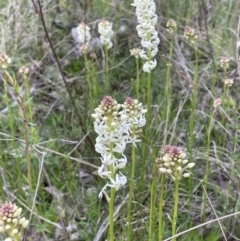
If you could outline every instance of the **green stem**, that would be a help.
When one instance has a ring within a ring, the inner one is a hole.
[[[139,58],[136,58],[136,92],[137,100],[139,100],[139,89],[140,81],[139,74],[140,76],[139,67]]]
[[[148,73],[147,82],[147,128],[148,126],[147,131],[147,136],[145,137],[149,138],[149,134],[151,115],[151,98],[152,100],[151,96],[152,97],[151,93],[152,95],[151,88],[151,73]]]
[[[115,188],[111,188],[111,192],[109,206],[109,241],[114,241],[114,208],[115,192],[116,192]]]
[[[189,162],[192,162],[193,160],[193,152],[194,134],[194,126],[197,103],[198,85],[198,57],[197,50],[194,45],[193,45],[195,56],[195,64],[194,77],[193,88],[193,92],[191,100],[191,112],[189,124]],[[191,176],[190,176],[187,181],[188,183],[188,204],[189,210],[190,212],[190,207],[192,196],[192,180]]]
[[[147,105],[146,130],[145,137],[150,143],[149,138],[150,140],[150,131],[151,113],[151,107],[150,109],[151,103],[151,73],[148,73],[147,84]],[[142,167],[140,178],[138,186],[138,191],[139,193],[139,188],[141,187],[144,180],[144,176],[147,171],[146,165],[146,161],[148,157],[149,147],[149,145],[147,144],[145,144],[143,154],[143,158],[141,167]]]
[[[226,127],[226,118],[228,111],[228,106],[227,102],[228,104],[227,93],[227,86],[225,85],[225,81],[227,76],[226,75],[226,69],[224,72],[223,94],[222,103],[222,107],[225,112],[225,113],[223,112],[222,113],[222,123],[223,127],[222,132],[222,137],[220,138],[220,142],[219,144],[224,147],[225,147],[226,139],[225,129]],[[225,114],[226,113],[226,117]]]
[[[109,241],[114,241],[114,207],[115,195],[116,189],[112,187],[111,190],[109,206]],[[115,173],[114,166],[112,165],[110,165],[111,178],[114,179]],[[113,153],[113,143],[111,143],[110,146],[110,153]]]
[[[167,133],[169,120],[169,114],[171,110],[171,102],[172,88],[171,71],[171,67],[173,48],[173,39],[171,34],[170,47],[169,56],[169,60],[167,66],[166,82],[165,86],[164,95],[164,102],[165,102],[162,115],[162,119],[165,120],[165,127],[164,140],[164,144],[166,144],[167,137]]]
[[[8,122],[10,126],[12,136],[13,140],[15,137],[14,120],[14,119],[10,103],[8,96],[8,88],[7,81],[10,79],[8,78],[12,79],[8,72],[6,71],[4,71],[5,76],[3,76],[7,78],[3,80],[4,84],[4,98],[6,105],[6,106],[8,110]]]
[[[151,73],[148,73],[147,88],[147,112],[146,129],[146,139],[149,140],[150,136],[150,131],[151,113],[151,80]],[[146,143],[144,150],[144,155],[142,165],[142,172],[140,182],[141,184],[143,181],[144,176],[147,170],[146,169],[146,161],[149,149],[149,147]]]
[[[194,126],[195,114],[197,102],[197,97],[198,79],[198,58],[197,51],[195,47],[196,46],[192,46],[194,47],[195,57],[195,65],[194,78],[193,89],[193,93],[191,101],[191,113],[189,127],[189,152],[190,156],[189,158],[189,162],[192,162],[193,158],[192,152],[193,152],[194,134]]]
[[[178,210],[179,194],[179,177],[180,176],[176,175],[175,185],[174,202],[173,220],[172,223],[172,235],[173,237],[176,233],[177,220]],[[176,241],[176,237],[171,240],[172,241]]]
[[[153,239],[153,233],[154,235],[153,229],[154,221],[155,211],[155,207],[154,202],[155,204],[155,200],[156,194],[155,196],[156,190],[156,182],[158,178],[157,177],[158,171],[158,167],[155,163],[154,167],[153,176],[152,185],[151,183],[150,198],[150,206],[149,223],[149,231],[148,229],[149,235],[149,241],[152,241]]]
[[[92,114],[93,109],[92,102],[93,104],[92,91],[93,93],[92,88],[93,88],[90,78],[90,74],[91,70],[89,66],[88,61],[86,54],[85,52],[84,55],[84,59],[87,72],[86,75],[87,82],[88,88],[88,97],[89,97],[87,102],[90,104],[89,108]]]
[[[149,241],[152,241],[153,237],[153,223],[154,217],[153,219],[154,213],[154,198],[155,184],[154,179],[151,186],[150,202],[150,208],[149,223]]]
[[[161,188],[160,192],[159,209],[159,217],[158,234],[158,241],[162,241],[163,239],[163,210],[164,200],[165,184],[165,174],[161,174],[162,178],[161,176]]]
[[[207,144],[206,163],[204,179],[204,186],[205,192],[203,192],[203,198],[202,215],[202,221],[205,222],[206,218],[206,214],[205,209],[206,211],[207,194],[208,183],[209,171],[209,159],[210,149],[211,137],[212,125],[214,113],[212,114],[211,114],[208,128],[207,135]]]
[[[25,76],[24,76],[24,80],[26,92],[26,102],[28,103],[27,106],[27,110],[29,121],[31,122],[33,121],[32,116],[32,108],[30,100],[30,93],[29,78]]]
[[[109,71],[109,66],[108,53],[108,49],[106,45],[105,48],[105,57],[106,55],[105,61],[105,65],[106,69],[105,69],[106,85],[106,94],[108,94],[110,90],[110,86]]]
[[[236,154],[238,142],[238,132],[239,128],[238,121],[238,112],[236,107],[236,103],[235,105],[234,117],[235,121],[235,129],[234,144],[233,153]]]
[[[135,152],[135,147],[136,146],[132,145],[132,164],[131,173],[130,190],[129,194],[128,211],[128,236],[127,234],[128,239],[126,240],[130,241],[132,240],[131,233],[132,235],[132,231],[131,216],[131,209],[133,194],[134,174],[135,176],[135,163],[136,159]]]

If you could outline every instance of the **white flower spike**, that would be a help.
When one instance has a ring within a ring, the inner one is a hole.
[[[146,62],[143,67],[143,71],[146,72],[150,73],[157,65],[157,60],[153,59],[156,55],[158,51],[158,46],[160,42],[157,31],[155,30],[155,26],[157,22],[157,15],[155,14],[156,8],[155,2],[152,0],[134,0],[134,3],[131,5],[136,8],[136,12],[138,24],[136,28],[138,33],[138,35],[142,40],[141,39],[141,44],[144,49],[139,52],[139,56],[143,59],[147,61]]]
[[[123,105],[118,104],[116,100],[112,99],[110,96],[106,96],[95,110],[95,113],[91,115],[95,119],[94,124],[94,129],[98,135],[95,146],[96,151],[101,154],[101,159],[102,165],[98,168],[98,175],[109,180],[109,181],[102,189],[99,195],[100,199],[104,193],[108,201],[109,199],[105,191],[108,186],[117,190],[126,184],[127,179],[119,170],[124,168],[127,163],[127,157],[123,154],[127,143],[137,144],[134,143],[141,141],[137,139],[141,133],[141,129],[146,123],[145,115],[146,111],[138,101],[128,97]]]
[[[98,25],[98,31],[100,35],[100,41],[102,44],[103,45],[107,47],[107,49],[108,49],[112,48],[113,44],[111,40],[114,34],[113,30],[112,29],[112,22],[106,21],[107,20],[102,20]]]

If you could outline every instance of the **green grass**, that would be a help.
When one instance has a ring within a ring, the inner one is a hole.
[[[0,76],[0,165],[1,169],[0,188],[1,203],[11,201],[23,208],[23,215],[28,218],[33,207],[33,213],[26,239],[30,240],[37,236],[60,241],[60,234],[66,236],[61,240],[71,240],[100,241],[108,238],[108,226],[98,240],[95,236],[100,229],[105,226],[108,215],[108,204],[105,198],[99,199],[98,194],[107,181],[98,176],[97,169],[101,164],[100,156],[94,149],[96,134],[93,128],[93,119],[91,115],[105,95],[110,95],[122,104],[128,95],[136,99],[136,61],[129,53],[130,49],[141,46],[136,29],[137,21],[131,1],[120,1],[116,6],[110,1],[91,1],[85,6],[83,1],[51,1],[43,4],[43,12],[49,34],[77,109],[73,105],[46,37],[40,19],[27,0],[0,1],[0,51],[13,59],[7,70],[22,91],[25,87],[24,80],[17,70],[24,65],[29,66],[30,72],[31,100],[23,96],[30,121],[29,130],[32,187],[30,189],[25,147],[26,138],[22,113],[13,93],[16,88],[7,84],[7,96],[4,87],[2,70]],[[142,72],[143,61],[139,60],[140,70],[139,100],[145,108],[150,104],[148,125],[143,128],[143,138],[135,150],[136,165],[133,186],[133,201],[131,205],[132,241],[158,240],[159,210],[161,183],[160,173],[154,171],[155,159],[162,147],[167,144],[178,146],[187,152],[187,156],[196,164],[192,171],[191,181],[184,179],[179,182],[179,194],[177,228],[177,233],[185,231],[177,240],[196,241],[218,241],[225,240],[224,235],[230,241],[240,237],[239,227],[240,223],[239,215],[228,217],[211,223],[212,220],[237,212],[240,206],[238,199],[240,153],[239,130],[239,78],[237,70],[236,55],[237,30],[240,4],[236,1],[213,0],[209,5],[202,5],[204,1],[194,1],[190,0],[174,1],[161,0],[157,4],[157,13],[159,20],[156,27],[161,40],[157,57],[158,65],[151,75],[151,104],[147,103],[149,95],[147,84],[147,75]],[[91,28],[91,35],[98,38],[97,23],[103,18],[113,22],[114,38],[114,47],[108,51],[110,91],[106,92],[104,87],[105,79],[105,58],[101,49],[96,49],[84,56],[77,58],[71,32],[71,28],[84,20]],[[127,239],[129,214],[128,210],[132,148],[128,145],[125,153],[128,159],[128,164],[122,171],[128,178],[127,184],[117,192],[114,205],[117,210],[117,218],[114,222],[115,241]],[[166,177],[163,199],[163,240],[170,240],[174,202],[173,192],[175,184]],[[213,115],[213,99],[223,98],[225,77],[234,79],[235,83],[229,90],[229,95],[233,101],[224,102]],[[166,29],[166,21],[172,17],[177,23],[177,29],[173,39],[173,45],[171,61],[168,57],[170,52],[170,36]],[[194,50],[186,41],[183,34],[186,24],[194,28],[198,36]],[[229,67],[225,74],[219,63],[222,56],[230,58]],[[192,106],[192,83],[198,80],[196,106]],[[171,84],[171,91],[167,92],[165,86],[166,82]],[[210,222],[200,228],[189,230],[205,222]],[[193,129],[189,128],[190,117],[193,116]],[[207,178],[204,171],[209,163],[209,168]],[[72,234],[78,234],[78,238],[71,239]],[[196,108],[195,117],[192,113],[192,108]],[[148,224],[150,212],[152,223]],[[166,67],[171,62],[171,69]],[[58,230],[57,224],[63,228]]]

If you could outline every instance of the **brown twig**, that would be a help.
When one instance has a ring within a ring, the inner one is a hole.
[[[84,134],[88,133],[87,132],[83,124],[82,118],[81,117],[78,111],[73,97],[69,86],[64,75],[60,62],[53,45],[47,29],[43,14],[42,10],[42,6],[40,0],[37,0],[37,4],[32,0],[32,1],[35,11],[39,16],[40,17],[45,34],[48,41],[53,54],[57,64],[59,70],[63,81],[67,91],[72,105],[78,118],[79,124]],[[92,148],[93,149],[94,149],[94,145],[92,141],[89,136],[87,136],[87,140]]]

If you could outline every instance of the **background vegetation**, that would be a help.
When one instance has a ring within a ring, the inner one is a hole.
[[[31,223],[24,240],[105,240],[107,236],[108,203],[105,199],[98,199],[98,194],[105,183],[97,174],[97,168],[100,164],[100,159],[94,148],[96,135],[93,130],[93,119],[91,115],[105,95],[110,95],[121,103],[129,96],[136,98],[135,90],[136,70],[135,60],[130,54],[129,50],[135,47],[140,47],[140,41],[135,28],[137,24],[134,10],[129,0],[121,1],[98,0],[80,1],[54,0],[41,2],[46,27],[53,47],[51,47],[42,23],[37,0],[35,8],[32,2],[24,0],[0,0],[0,52],[8,55],[12,60],[8,70],[18,84],[27,108],[29,107],[29,133],[32,186],[29,186],[29,180],[25,147],[24,121],[14,91],[10,87],[5,90],[2,72],[0,78],[0,165],[1,176],[0,195],[2,203],[8,200],[16,203],[24,208],[25,216],[31,214]],[[136,152],[137,158],[132,211],[133,240],[149,240],[150,187],[154,187],[154,198],[151,208],[157,213],[160,185],[160,175],[156,172],[155,160],[160,149],[167,144],[178,146],[188,151],[191,161],[196,162],[191,179],[180,182],[179,198],[178,233],[186,230],[177,240],[240,240],[240,220],[238,215],[228,217],[218,222],[211,222],[193,230],[188,230],[202,223],[202,204],[204,192],[203,183],[207,161],[209,161],[209,170],[205,222],[237,212],[240,208],[239,197],[240,152],[239,131],[239,49],[237,45],[240,35],[239,13],[240,2],[236,0],[160,0],[156,0],[158,22],[156,27],[161,41],[157,58],[158,66],[152,73],[151,123],[143,130],[149,132],[149,138],[138,145]],[[113,22],[114,38],[114,47],[109,51],[110,81],[111,88],[108,94],[104,91],[105,79],[104,60],[101,48],[94,42],[98,42],[97,23],[104,18]],[[118,192],[115,205],[116,209],[115,236],[116,240],[126,240],[127,206],[129,183]],[[197,66],[198,90],[192,144],[190,141],[189,123],[192,110],[191,100],[193,91],[194,71],[196,74],[196,57],[193,47],[186,42],[183,35],[186,24],[194,28],[198,36],[195,47],[198,58]],[[72,35],[72,31],[81,21],[91,26],[92,42],[92,49],[87,55],[87,60],[81,55]],[[164,223],[164,241],[171,236],[171,215],[173,207],[172,181],[166,182],[163,213]],[[173,39],[173,50],[171,60],[171,96],[166,96],[165,85],[169,61],[170,37],[165,25],[171,17],[177,22],[177,29]],[[147,107],[146,74],[140,72],[140,101]],[[29,67],[29,89],[17,69],[23,66]],[[219,64],[222,57],[230,58],[229,66],[225,72]],[[124,172],[129,178],[131,170],[131,147],[127,152],[129,162]],[[222,103],[213,115],[213,100],[221,97]],[[227,79],[234,79],[234,85],[226,90],[223,82]],[[154,219],[153,240],[157,240],[158,221]],[[90,96],[88,80],[94,88],[94,94]],[[53,49],[57,56],[60,67],[54,55]],[[169,102],[172,108],[167,109]]]

